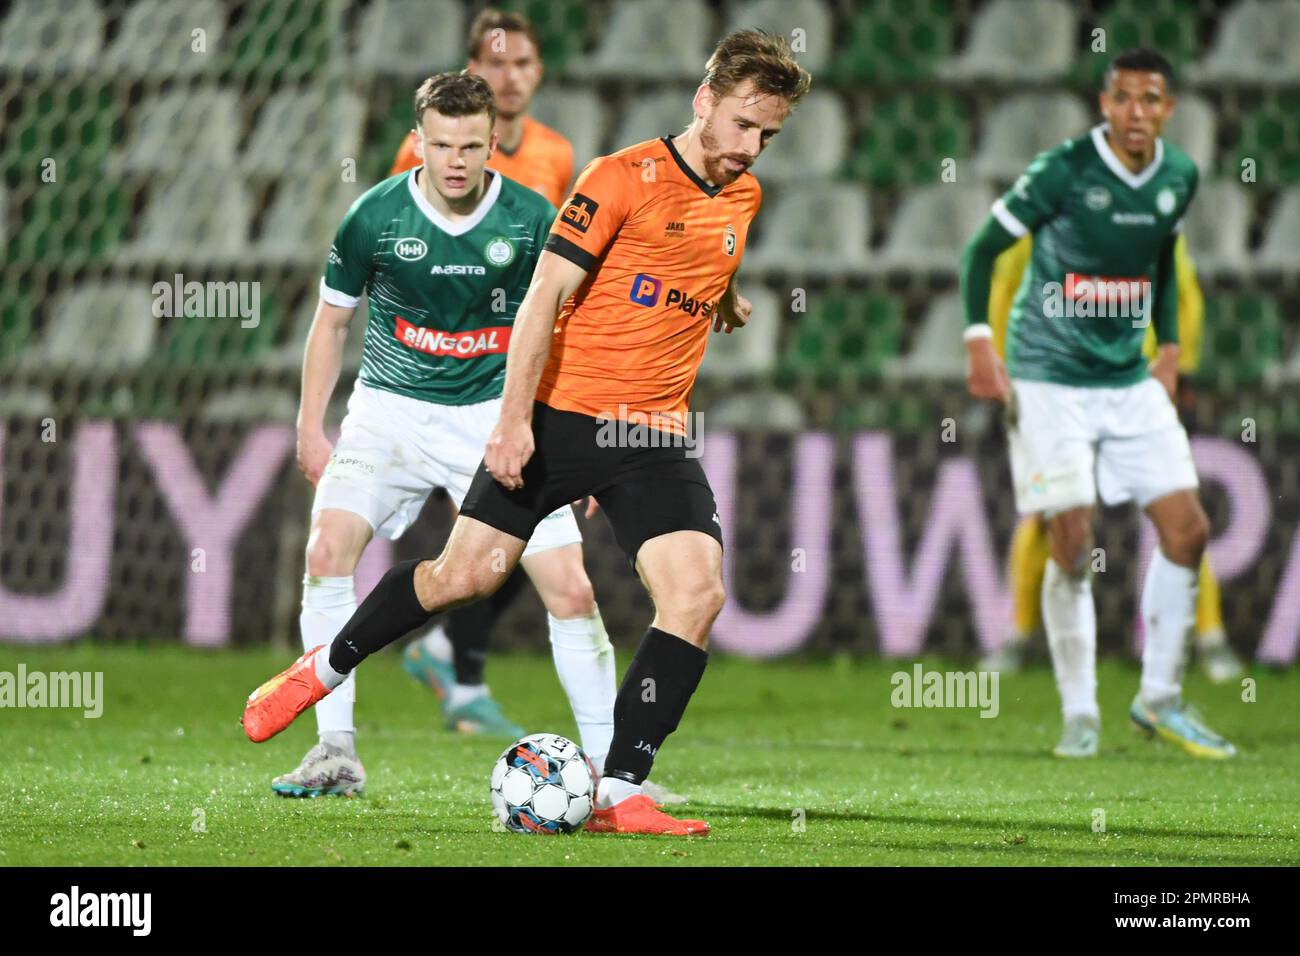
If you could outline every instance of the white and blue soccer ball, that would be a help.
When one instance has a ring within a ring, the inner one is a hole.
[[[521,738],[504,751],[494,765],[490,783],[492,804],[497,817],[508,829],[522,833],[554,834],[575,832],[583,826],[593,811],[598,776],[591,761],[576,743],[562,736],[551,734],[535,734]]]

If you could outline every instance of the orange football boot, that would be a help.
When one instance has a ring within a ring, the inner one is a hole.
[[[247,736],[253,742],[264,742],[288,727],[298,715],[315,704],[330,692],[316,677],[314,659],[316,654],[330,646],[326,643],[304,653],[288,668],[261,685],[248,698],[241,722]]]
[[[661,811],[651,798],[643,794],[637,794],[626,798],[607,809],[595,809],[586,823],[586,831],[598,833],[622,833],[681,836],[704,836],[709,832],[709,825],[705,821],[677,819]]]

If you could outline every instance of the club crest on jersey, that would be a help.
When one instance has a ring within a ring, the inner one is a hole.
[[[499,236],[492,239],[485,248],[485,255],[489,262],[497,266],[504,266],[509,264],[515,256],[515,249],[512,243],[504,237]]]
[[[425,256],[427,252],[427,245],[423,240],[415,237],[408,237],[396,241],[394,245],[394,252],[401,259],[407,261],[417,261]]]
[[[1104,210],[1110,206],[1112,199],[1108,190],[1100,186],[1096,186],[1088,189],[1084,195],[1084,202],[1088,209],[1092,211],[1100,211]]]
[[[1166,187],[1160,190],[1156,197],[1156,202],[1157,210],[1163,215],[1168,216],[1173,212],[1176,206],[1176,197],[1172,189]]]
[[[731,256],[735,256],[736,244],[736,233],[732,225],[729,222],[724,229],[723,238],[723,248],[726,255]]]

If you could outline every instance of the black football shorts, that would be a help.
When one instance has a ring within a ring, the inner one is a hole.
[[[617,542],[634,566],[640,547],[651,538],[681,530],[701,531],[723,544],[715,500],[698,457],[668,433],[641,426],[639,430],[616,428],[619,424],[535,402],[533,420],[535,451],[521,473],[525,485],[514,492],[506,489],[481,465],[464,499],[460,513],[526,541],[538,523],[555,509],[594,494],[612,527]]]

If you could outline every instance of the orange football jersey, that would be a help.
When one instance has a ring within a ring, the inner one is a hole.
[[[552,407],[600,418],[657,417],[663,429],[682,434],[689,399],[719,303],[741,261],[749,226],[761,203],[761,187],[748,171],[724,187],[710,186],[687,166],[668,137],[641,143],[592,161],[582,172],[552,228],[545,248],[588,270],[588,276],[558,315],[551,350],[536,399]]]
[[[488,162],[488,166],[509,178],[543,195],[556,207],[560,204],[572,179],[574,158],[571,145],[563,135],[526,115],[523,120],[523,135],[516,150],[509,153],[499,147]],[[396,175],[421,164],[415,152],[413,134],[408,134],[399,149],[389,175]]]

